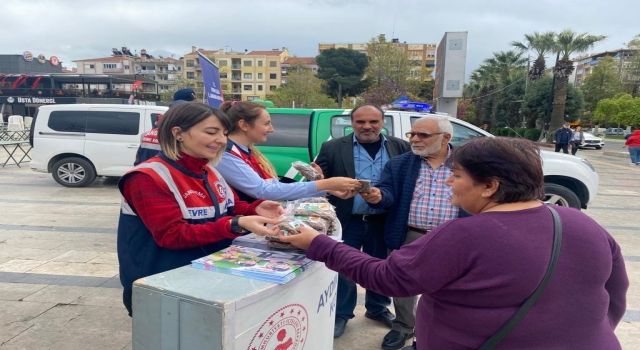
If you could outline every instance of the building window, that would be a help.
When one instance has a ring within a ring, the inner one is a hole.
[[[258,60],[257,63],[257,67],[263,67],[263,62],[262,60]]]
[[[252,91],[253,89],[252,85],[250,84],[247,84],[243,85],[243,90],[246,91]]]
[[[270,91],[275,91],[277,88],[278,87],[274,85],[270,85],[269,88]]]
[[[263,91],[263,86],[262,84],[258,84],[257,86],[257,90],[259,91]]]
[[[263,78],[263,73],[257,73],[257,78],[258,80],[262,80]]]
[[[194,60],[186,60],[186,67],[195,67],[195,63]]]
[[[128,70],[130,67],[129,65],[124,65],[124,69]]]
[[[104,63],[103,65],[103,69],[115,69],[117,68],[117,64],[113,63]]]
[[[223,59],[220,59],[219,62],[219,66],[221,67],[226,66],[228,65],[228,61]]]
[[[89,69],[95,69],[95,65],[93,64],[89,64]]]
[[[252,61],[250,60],[246,60],[244,61],[243,62],[243,66],[246,67],[252,67]]]
[[[244,73],[243,75],[243,79],[247,80],[251,80],[252,78],[252,73]]]
[[[195,72],[186,72],[186,75],[187,79],[195,79]]]
[[[269,75],[269,79],[275,80],[276,78],[277,80],[277,73],[270,73]]]
[[[269,63],[269,67],[277,67],[277,65],[278,61],[270,61]]]
[[[227,73],[220,73],[220,79],[227,79],[227,75],[228,77]]]

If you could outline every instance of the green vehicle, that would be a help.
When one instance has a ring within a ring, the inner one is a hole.
[[[305,109],[283,108],[266,108],[270,114],[275,132],[269,135],[267,142],[258,147],[275,167],[278,174],[285,181],[299,181],[301,177],[296,170],[291,167],[291,163],[298,160],[310,163],[315,158],[324,142],[330,139],[344,136],[352,133],[349,109]],[[386,116],[385,121],[386,126],[393,125],[392,116]],[[390,130],[383,130],[384,134]]]

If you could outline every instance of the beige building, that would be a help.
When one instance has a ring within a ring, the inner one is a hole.
[[[436,56],[436,43],[412,44],[404,42],[400,43],[398,39],[393,38],[391,43],[403,49],[407,54],[412,66],[410,73],[411,78],[423,80],[433,80],[432,74],[435,68]],[[351,49],[362,53],[367,54],[367,43],[320,43],[318,47],[320,52],[329,49],[336,48],[342,48]],[[383,39],[385,34],[380,34]]]
[[[267,95],[276,90],[282,83],[283,70],[282,65],[288,57],[288,52],[286,48],[267,51],[252,51],[244,53],[228,52],[223,49],[217,50],[198,50],[213,61],[219,68],[221,84],[225,99],[248,101],[256,99],[265,99]],[[198,94],[202,92],[202,79],[196,47],[192,47],[192,52],[185,54],[183,64],[183,75],[186,80],[194,80]]]

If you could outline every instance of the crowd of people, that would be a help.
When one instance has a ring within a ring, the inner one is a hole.
[[[134,167],[120,180],[119,187],[124,199],[118,226],[118,252],[124,303],[131,316],[135,311],[131,301],[132,284],[136,279],[189,264],[191,260],[227,247],[235,237],[251,232],[261,235],[277,235],[279,239],[307,251],[307,256],[339,272],[334,337],[342,336],[357,304],[356,282],[365,288],[365,316],[390,329],[381,341],[382,350],[409,349],[575,348],[580,349],[620,349],[614,330],[625,311],[628,280],[619,246],[605,229],[577,209],[546,206],[541,200],[543,193],[543,174],[538,148],[528,140],[501,138],[477,138],[455,149],[450,144],[454,129],[446,117],[431,115],[417,120],[403,139],[383,134],[384,113],[378,106],[364,105],[351,110],[352,134],[324,142],[314,164],[321,180],[282,184],[269,161],[254,146],[264,143],[274,130],[269,113],[263,106],[249,102],[225,102],[219,110],[186,98],[172,105],[143,143]],[[307,227],[295,235],[285,236],[276,227],[283,210],[277,200],[288,200],[327,194],[342,226],[342,242],[338,242]],[[563,131],[555,147],[567,153],[568,144],[581,138],[570,131]],[[360,180],[369,180],[372,188],[362,191]],[[393,302],[395,315],[389,308]]]

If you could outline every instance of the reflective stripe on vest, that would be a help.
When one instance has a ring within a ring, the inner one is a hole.
[[[176,201],[185,220],[191,220],[212,219],[216,217],[216,208],[211,205],[211,201],[216,202],[220,210],[220,215],[225,215],[229,208],[234,206],[234,196],[232,190],[217,171],[212,167],[208,165],[208,178],[212,191],[217,192],[211,194],[215,198],[210,198],[200,191],[205,190],[203,183],[202,188],[190,188],[186,185],[180,188],[171,175],[171,171],[165,163],[161,160],[154,158],[153,160],[142,163],[127,173],[143,169],[151,170],[154,174],[144,171],[142,172],[155,177],[163,182],[173,194]],[[136,215],[130,206],[124,199],[121,205],[122,213],[126,215]],[[185,200],[189,196],[191,204],[190,207]],[[174,169],[175,173],[181,171]],[[195,179],[199,181],[204,181],[201,179]]]

